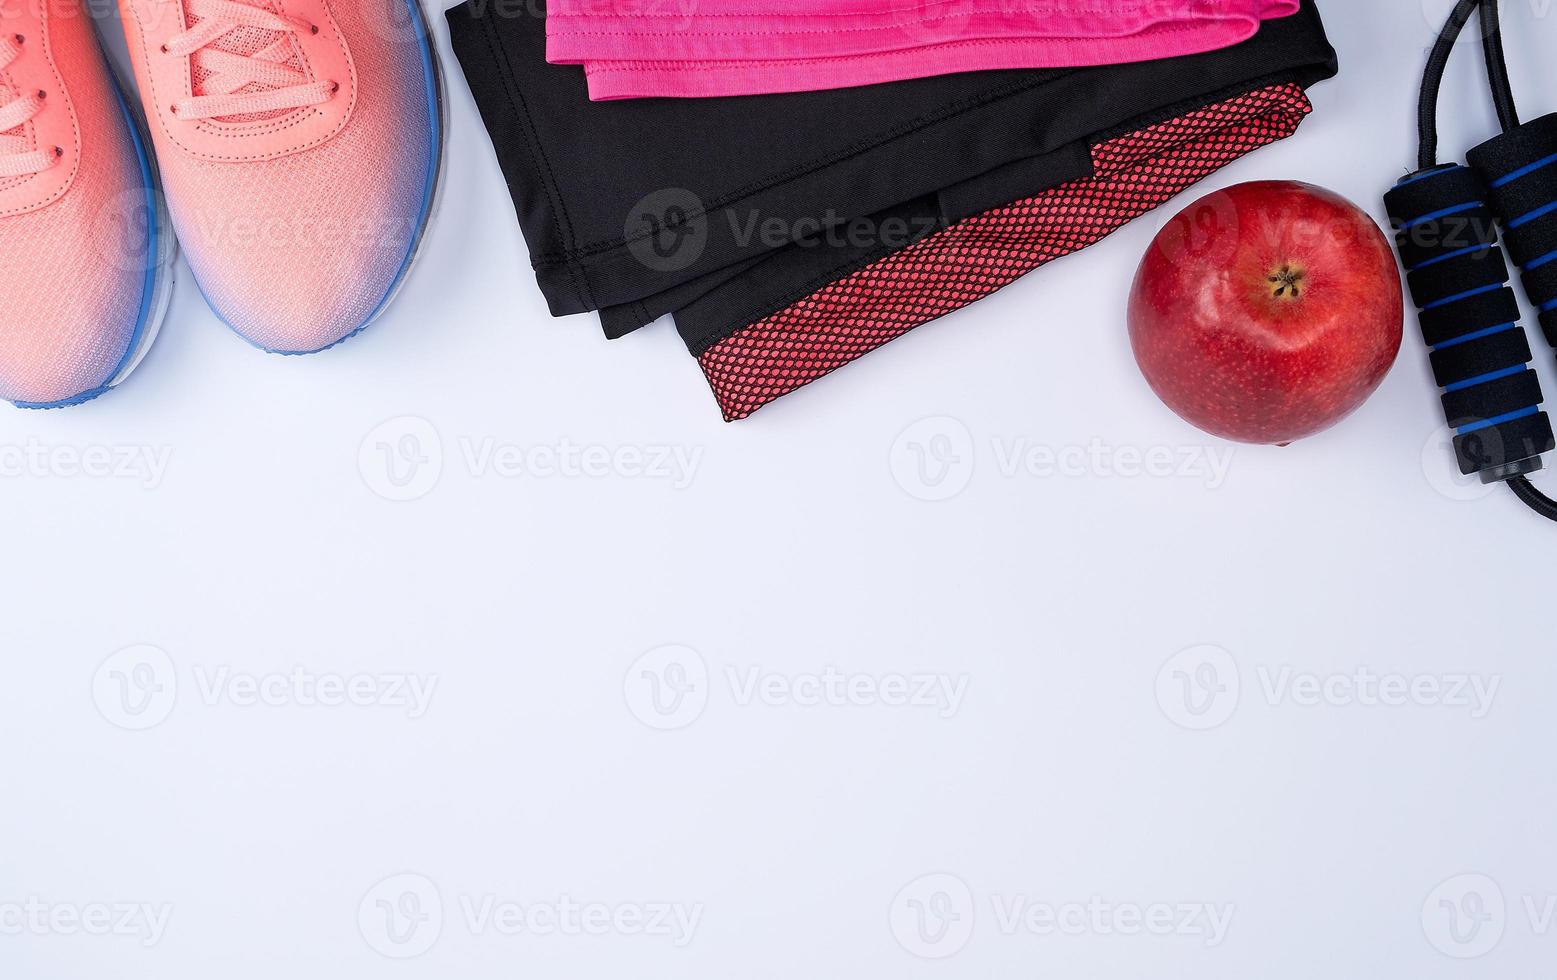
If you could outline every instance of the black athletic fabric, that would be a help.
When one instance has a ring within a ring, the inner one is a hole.
[[[1335,59],[1312,0],[1295,16],[1267,22],[1255,38],[1235,47],[1203,55],[1103,68],[975,72],[823,92],[708,99],[656,99],[590,102],[582,68],[545,63],[545,26],[536,6],[472,1],[448,11],[452,40],[499,158],[542,290],[554,316],[600,309],[608,335],[618,336],[671,311],[694,352],[818,287],[964,217],[1092,173],[1089,147],[1105,137],[1268,82],[1291,81],[1306,85],[1335,74]],[[901,218],[904,235],[848,237],[850,220],[868,218],[867,228],[883,228],[886,217]],[[790,233],[752,234],[758,226]]]

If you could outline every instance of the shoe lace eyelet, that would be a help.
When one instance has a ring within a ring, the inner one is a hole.
[[[334,80],[329,83],[329,91],[332,95],[336,93],[340,90],[340,84]]]
[[[54,146],[53,151],[56,159],[63,157],[64,153],[64,149],[59,146]]]
[[[309,31],[311,35],[318,35],[320,32],[320,28],[316,25],[310,25]]]
[[[160,45],[160,53],[165,54],[169,54],[169,49],[168,45],[164,43]]]
[[[44,90],[37,90],[36,97],[40,100],[45,100],[47,97],[47,92]]]
[[[26,39],[24,34],[18,33],[14,35],[14,41],[19,45],[24,44]]]

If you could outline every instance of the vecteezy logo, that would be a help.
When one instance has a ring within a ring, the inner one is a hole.
[[[1432,47],[1457,4],[1457,0],[1420,0],[1419,4],[1424,24],[1427,29],[1422,36],[1422,51],[1427,51]],[[1457,45],[1479,42],[1486,35],[1479,17],[1469,22],[1456,40]]]
[[[1495,486],[1483,483],[1477,475],[1464,476],[1459,470],[1454,432],[1446,428],[1438,427],[1431,433],[1423,447],[1421,458],[1423,472],[1431,486],[1447,499],[1463,502],[1477,501],[1495,492]],[[1467,452],[1476,460],[1488,460],[1501,458],[1501,447],[1496,429],[1489,429],[1474,434],[1471,442],[1467,443]]]
[[[1501,888],[1492,878],[1477,874],[1465,874],[1453,877],[1441,883],[1428,896],[1422,907],[1422,922],[1425,936],[1433,947],[1447,956],[1458,959],[1474,959],[1490,953],[1502,940],[1506,925],[1506,904]]]
[[[143,189],[137,188],[114,195],[95,213],[90,231],[90,239],[99,257],[111,268],[124,272],[146,272],[167,254],[166,238],[171,232],[166,222],[153,221],[153,214],[162,208],[161,191],[154,192],[150,201]]]
[[[952,874],[935,873],[919,877],[902,888],[893,899],[890,911],[890,928],[899,945],[908,952],[921,958],[938,959],[949,957],[960,951],[971,940],[974,924],[974,904],[971,889],[963,880]]]
[[[359,448],[358,463],[361,476],[371,491],[387,500],[401,502],[419,499],[432,491],[441,477],[443,466],[442,442],[435,427],[425,419],[413,416],[401,416],[382,423],[366,435]]]
[[[409,4],[401,0],[362,0],[361,16],[381,39],[395,43],[410,44],[423,40],[426,36],[420,11],[415,4]]]
[[[100,714],[111,723],[127,730],[140,731],[160,725],[171,714],[177,699],[177,676],[172,660],[166,652],[152,645],[137,645],[120,650],[106,659],[98,669],[93,680],[93,700]]]
[[[427,952],[441,937],[444,917],[442,898],[437,886],[428,878],[420,874],[404,873],[386,878],[369,890],[360,903],[358,913],[359,931],[369,946],[383,956],[395,959],[409,959]]]
[[[1189,730],[1202,731],[1218,727],[1231,718],[1239,703],[1241,682],[1237,663],[1227,650],[1213,645],[1201,645],[1184,650],[1170,658],[1159,671],[1156,680],[1156,697],[1162,712],[1174,723]]]
[[[949,500],[964,491],[972,480],[975,467],[975,453],[972,435],[966,426],[955,418],[943,416],[923,419],[909,426],[894,441],[890,455],[890,465],[894,478],[902,489],[916,499],[932,502]]]
[[[649,269],[661,272],[677,272],[692,266],[702,255],[709,237],[709,225],[702,201],[694,192],[680,188],[669,188],[650,193],[641,199],[629,212],[624,228],[624,236],[633,255]]]
[[[659,730],[672,730],[686,727],[698,719],[705,709],[709,694],[709,678],[706,663],[697,651],[685,646],[667,645],[650,650],[635,660],[624,677],[624,696],[629,709],[642,723]]]
[[[1225,265],[1231,261],[1239,239],[1240,215],[1232,197],[1219,189],[1199,199],[1167,222],[1154,240],[1152,248],[1160,251],[1164,259],[1173,264],[1192,260],[1209,265]]]

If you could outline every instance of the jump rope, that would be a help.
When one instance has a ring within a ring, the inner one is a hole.
[[[1505,482],[1517,497],[1542,516],[1557,522],[1557,502],[1538,490],[1527,477],[1543,467],[1543,455],[1557,448],[1550,419],[1542,409],[1543,395],[1511,280],[1511,256],[1549,344],[1557,348],[1557,113],[1521,124],[1508,75],[1497,0],[1460,0],[1429,56],[1420,94],[1418,171],[1403,179],[1384,197],[1435,376],[1461,472],[1489,484]],[[1479,8],[1486,68],[1502,134],[1467,153],[1468,166],[1438,161],[1437,109],[1444,71],[1459,37]]]

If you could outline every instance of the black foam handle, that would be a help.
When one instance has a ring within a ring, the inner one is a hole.
[[[1548,115],[1514,128],[1472,150],[1468,157],[1475,172],[1487,187],[1487,202],[1498,218],[1510,256],[1521,269],[1527,297],[1537,309],[1548,341],[1557,347],[1557,114]]]
[[[1534,371],[1523,370],[1502,378],[1465,388],[1447,392],[1442,397],[1445,414],[1451,426],[1459,427],[1497,416],[1505,411],[1508,405],[1532,405],[1542,402],[1542,391],[1538,377]]]
[[[1517,298],[1512,289],[1502,289],[1475,295],[1421,312],[1420,322],[1424,339],[1428,346],[1435,348],[1464,337],[1519,320],[1521,315]]]
[[[1485,205],[1486,191],[1475,173],[1463,166],[1431,169],[1402,182],[1386,198],[1396,230],[1396,244],[1407,269],[1421,268],[1436,260],[1476,247],[1496,244],[1499,239],[1494,213]],[[1423,216],[1446,211],[1431,220],[1421,220]]]
[[[1460,384],[1482,376],[1529,363],[1532,359],[1532,353],[1524,331],[1516,325],[1493,334],[1434,349],[1429,356],[1436,383],[1442,388]],[[1527,407],[1530,403],[1504,406],[1506,412]]]
[[[1385,198],[1413,300],[1419,308],[1423,336],[1431,350],[1430,361],[1442,398],[1446,421],[1457,430],[1455,450],[1462,473],[1487,473],[1486,480],[1508,475],[1510,466],[1536,457],[1557,445],[1548,416],[1539,409],[1543,397],[1537,376],[1527,366],[1533,355],[1521,324],[1518,301],[1509,285],[1510,271],[1498,238],[1488,186],[1474,170],[1456,165],[1442,165],[1426,169],[1401,181]]]
[[[1438,308],[1439,302],[1451,297],[1475,296],[1481,287],[1498,286],[1508,283],[1511,277],[1502,251],[1496,245],[1487,245],[1468,252],[1457,252],[1414,269],[1407,274],[1408,288],[1419,309]]]
[[[1527,294],[1536,307],[1551,306],[1539,312],[1539,320],[1549,345],[1557,348],[1557,303],[1553,303],[1557,296],[1557,259],[1532,269],[1524,273],[1523,280]]]
[[[1461,472],[1466,475],[1502,469],[1551,451],[1557,447],[1549,417],[1542,411],[1518,419],[1460,434],[1455,437],[1454,445]]]
[[[1509,254],[1521,269],[1530,269],[1544,258],[1548,261],[1557,248],[1557,208],[1551,211],[1527,213],[1504,223],[1504,238]],[[1552,191],[1557,194],[1557,187]],[[1552,204],[1557,205],[1556,198]]]

